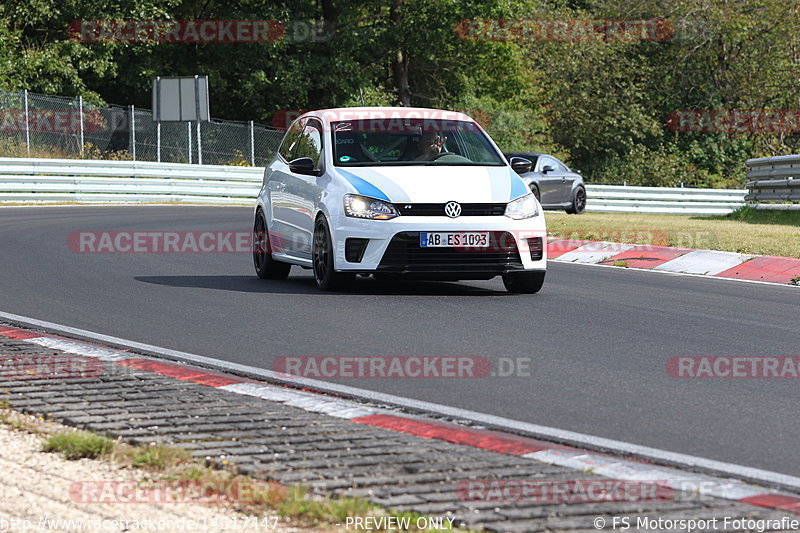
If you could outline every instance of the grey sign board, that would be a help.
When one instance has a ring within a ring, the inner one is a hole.
[[[152,100],[153,120],[159,122],[179,121],[184,122],[210,121],[208,85],[208,77],[196,75],[184,77],[156,77],[153,81]]]

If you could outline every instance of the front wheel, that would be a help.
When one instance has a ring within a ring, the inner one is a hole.
[[[316,223],[313,237],[312,252],[312,258],[314,277],[318,288],[324,291],[334,291],[340,289],[355,278],[353,274],[337,272],[334,269],[334,251],[331,237],[329,229],[324,217],[320,217]]]
[[[585,211],[586,203],[586,191],[584,187],[578,186],[573,192],[572,205],[566,209],[566,212],[570,214],[581,214]]]
[[[290,272],[291,268],[290,264],[277,261],[272,258],[270,241],[265,219],[263,213],[259,210],[257,214],[254,226],[253,243],[253,259],[256,272],[258,277],[262,279],[283,279],[287,278]]]
[[[512,293],[527,294],[534,294],[540,291],[543,285],[546,271],[534,271],[532,272],[512,272],[503,274],[502,277],[504,285],[507,291]]]

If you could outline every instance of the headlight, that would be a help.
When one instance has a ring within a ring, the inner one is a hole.
[[[377,220],[388,220],[399,216],[399,213],[394,206],[388,203],[369,197],[351,194],[347,194],[344,198],[345,215],[352,217]]]
[[[525,219],[537,216],[538,212],[537,202],[535,198],[534,194],[530,193],[508,203],[505,212],[505,216],[517,220]]]

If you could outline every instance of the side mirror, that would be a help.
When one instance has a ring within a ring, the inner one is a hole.
[[[547,165],[542,168],[542,173],[546,173],[554,171],[555,169],[554,167],[550,165]]]
[[[289,168],[291,172],[299,174],[318,176],[319,172],[315,167],[314,161],[310,158],[306,157],[302,157],[294,160],[289,163]]]
[[[532,164],[530,160],[520,157],[512,157],[510,160],[510,164],[512,168],[516,173],[521,174],[527,173],[531,170]]]

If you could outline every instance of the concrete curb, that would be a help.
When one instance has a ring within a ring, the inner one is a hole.
[[[561,262],[610,265],[631,268],[689,274],[781,284],[792,284],[792,280],[800,277],[800,259],[774,256],[763,256],[711,250],[697,250],[671,247],[562,239],[551,239],[548,244],[548,259]]]

